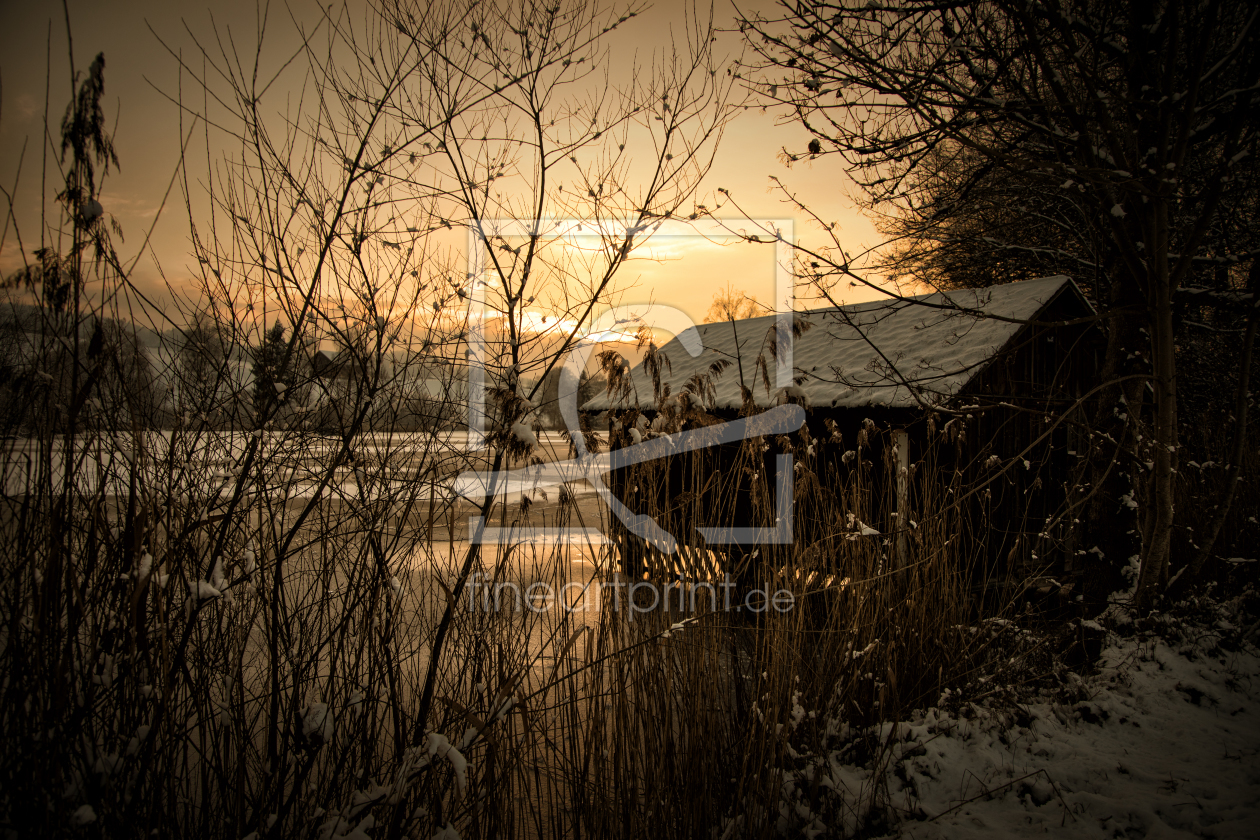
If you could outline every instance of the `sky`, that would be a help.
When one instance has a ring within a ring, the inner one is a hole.
[[[67,15],[61,4],[0,1],[0,184],[14,199],[19,229],[6,228],[0,251],[0,273],[10,275],[39,244],[40,174],[46,147],[41,141],[47,100],[48,119],[55,132],[72,92],[69,62],[82,74],[99,52],[105,55],[105,107],[121,166],[106,177],[100,198],[105,211],[120,224],[125,238],[117,245],[138,289],[160,306],[169,306],[173,295],[190,295],[196,267],[190,242],[190,220],[205,228],[204,190],[210,167],[233,148],[224,132],[198,124],[189,145],[192,203],[188,210],[177,179],[182,134],[191,124],[172,100],[193,90],[189,77],[180,75],[175,53],[195,64],[196,40],[218,37],[248,55],[256,42],[260,7],[252,0],[222,0],[212,6],[143,0],[121,3],[67,1],[71,38],[67,40]],[[783,147],[800,152],[811,138],[800,125],[782,124],[784,115],[749,107],[729,124],[710,173],[701,184],[698,201],[714,203],[726,189],[749,218],[791,219],[797,240],[821,243],[821,233],[771,189],[774,177],[803,199],[823,219],[836,222],[839,240],[851,254],[879,244],[877,232],[851,200],[853,187],[838,157],[798,161],[789,168],[780,158]],[[642,250],[621,276],[624,303],[658,302],[680,308],[699,321],[717,292],[728,287],[750,293],[766,304],[774,299],[775,266],[772,249],[744,244],[721,248],[698,239],[691,243],[675,240]],[[609,41],[615,72],[663,48],[684,23],[676,5],[660,3],[627,22]],[[271,4],[263,52],[263,72],[276,70],[297,42],[293,20],[309,25],[320,13],[314,3],[292,0],[289,6]],[[718,26],[731,26],[735,9],[725,0],[715,10]],[[741,44],[737,33],[722,34],[717,48],[731,55]],[[52,197],[58,173],[54,148],[43,192]],[[299,84],[291,73],[280,76],[277,85]],[[862,299],[851,291],[843,299]],[[724,209],[721,218],[738,217]]]

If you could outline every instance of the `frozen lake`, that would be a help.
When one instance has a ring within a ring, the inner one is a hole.
[[[0,448],[0,466],[4,474],[4,494],[16,497],[41,484],[61,487],[65,480],[67,457],[76,465],[76,488],[85,495],[119,496],[128,492],[133,468],[146,489],[170,488],[174,493],[194,499],[217,499],[231,494],[242,481],[248,494],[267,493],[280,500],[310,499],[317,491],[333,499],[369,501],[396,499],[454,501],[458,495],[473,501],[484,498],[486,492],[463,481],[457,494],[454,479],[460,473],[489,467],[491,451],[471,444],[468,431],[363,434],[353,439],[341,466],[330,468],[330,462],[346,446],[339,438],[306,432],[163,431],[135,433],[105,431],[78,440],[71,455],[63,439],[48,441],[11,437]],[[568,456],[568,435],[560,432],[542,432],[535,456],[549,462]],[[525,495],[557,487],[517,478],[497,485],[495,496],[503,501],[518,501]],[[590,493],[589,487],[573,486],[573,493]]]

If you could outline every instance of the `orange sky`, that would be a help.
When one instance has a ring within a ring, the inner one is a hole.
[[[202,36],[210,31],[211,11],[195,4],[139,0],[127,4],[69,1],[75,66],[83,72],[99,51],[106,56],[106,113],[116,123],[115,141],[122,168],[108,177],[100,197],[106,211],[117,219],[127,237],[118,247],[125,259],[138,258],[133,277],[139,287],[158,300],[166,299],[166,284],[185,291],[194,261],[189,255],[188,215],[177,185],[153,230],[148,253],[139,252],[178,165],[180,114],[165,94],[176,95],[180,85],[176,64],[153,32],[187,58],[196,52],[185,26]],[[0,117],[0,184],[16,194],[23,246],[28,254],[39,244],[38,203],[46,70],[51,81],[50,122],[57,127],[70,95],[65,21],[60,4],[0,1],[0,78],[3,84]],[[703,183],[697,200],[715,206],[719,187],[726,189],[751,217],[794,219],[797,239],[809,243],[822,241],[816,228],[794,214],[770,188],[772,175],[802,197],[824,219],[838,222],[839,239],[852,254],[877,244],[877,233],[848,197],[851,186],[838,157],[798,162],[790,170],[777,158],[782,146],[801,151],[810,137],[797,125],[776,125],[778,115],[753,108],[740,113],[727,130],[712,170]],[[729,285],[769,302],[773,298],[774,262],[771,248],[741,244],[724,247],[695,244],[683,246],[676,240],[641,251],[620,277],[622,287],[634,282],[623,303],[654,301],[679,307],[699,321],[716,291]],[[682,25],[681,15],[672,4],[662,3],[626,23],[611,39],[615,73],[637,52],[640,58],[667,45],[670,28]],[[253,0],[224,0],[213,5],[213,21],[231,30],[233,40],[249,55],[256,40],[256,7]],[[286,9],[273,2],[264,59],[277,62],[295,42]],[[14,230],[8,229],[0,256],[0,271],[7,274],[21,263]],[[200,155],[200,178],[206,173],[206,134],[198,134],[191,153]],[[720,26],[730,26],[734,8],[724,2],[715,13]],[[210,159],[222,154],[223,135],[209,132]],[[732,33],[721,36],[719,49],[738,50],[740,38]],[[314,13],[314,6],[294,0],[295,14]],[[50,160],[48,184],[56,183],[57,166]]]

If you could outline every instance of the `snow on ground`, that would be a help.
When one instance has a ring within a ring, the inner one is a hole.
[[[1231,652],[1211,642],[1170,643],[1156,638],[1111,638],[1092,675],[1078,679],[1075,704],[1043,702],[997,711],[967,705],[953,715],[934,708],[903,725],[886,774],[890,801],[902,816],[891,836],[916,839],[1049,836],[1067,838],[1260,838],[1260,656],[1251,644]]]

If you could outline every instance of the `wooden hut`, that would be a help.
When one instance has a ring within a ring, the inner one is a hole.
[[[776,315],[697,326],[702,351],[693,358],[679,336],[648,353],[640,364],[582,407],[616,451],[648,438],[708,428],[724,434],[732,421],[793,402],[805,408],[805,424],[796,432],[709,447],[613,471],[608,482],[615,495],[636,513],[649,514],[684,547],[673,556],[656,551],[613,523],[624,571],[633,575],[709,577],[727,563],[747,572],[767,558],[827,554],[839,540],[873,540],[891,565],[911,560],[925,528],[946,529],[945,541],[967,542],[977,586],[1072,576],[1078,556],[1072,508],[1083,449],[1077,442],[1084,403],[1099,354],[1099,333],[1093,324],[1094,310],[1073,281],[1057,276],[978,290],[952,291],[803,312],[794,317],[791,384],[776,388]]]

